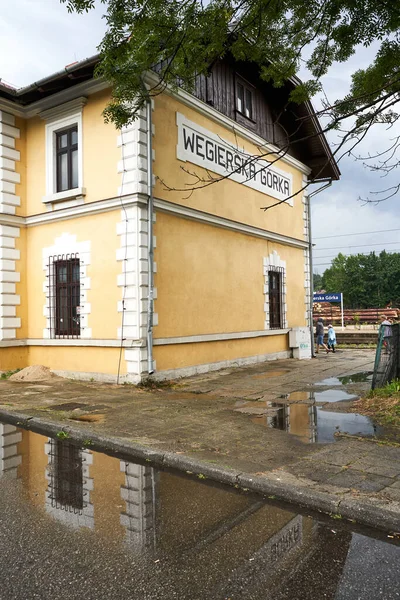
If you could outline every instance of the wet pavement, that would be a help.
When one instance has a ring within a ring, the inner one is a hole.
[[[0,596],[6,600],[53,600],[57,598],[96,600],[230,600],[320,600],[396,599],[400,597],[400,534],[388,535],[303,511],[299,513],[290,506],[258,495],[220,486],[186,474],[156,469],[146,463],[138,464],[123,456],[115,457],[91,450],[89,442],[82,448],[66,440],[44,436],[9,425],[0,425],[3,437],[7,438],[0,471],[0,552],[2,559],[0,574]]]
[[[386,441],[387,432],[376,427],[368,418],[352,412],[353,399],[368,391],[375,352],[368,350],[356,350],[326,355],[307,361],[285,360],[200,375],[170,383],[158,389],[108,385],[67,380],[57,378],[38,383],[0,381],[0,417],[13,424],[24,424],[38,433],[54,434],[61,430],[76,440],[90,440],[93,448],[122,448],[134,459],[146,458],[154,466],[166,466],[205,475],[210,479],[268,494],[329,514],[334,513],[388,530],[400,531],[400,447]]]

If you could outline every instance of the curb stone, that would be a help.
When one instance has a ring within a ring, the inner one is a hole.
[[[49,421],[39,417],[30,417],[23,413],[11,412],[0,408],[0,420],[50,437],[56,437],[61,430],[69,434],[70,440],[86,446],[88,442],[91,450],[108,453],[126,459],[150,463],[157,467],[165,467],[185,472],[189,471],[194,475],[203,475],[210,480],[224,484],[243,488],[267,496],[273,495],[276,499],[329,515],[337,515],[345,519],[354,520],[359,524],[370,526],[386,531],[400,531],[400,503],[387,501],[366,497],[352,498],[344,488],[342,495],[317,490],[315,482],[310,481],[310,485],[297,485],[291,482],[278,481],[276,477],[262,477],[207,463],[188,456],[146,447],[138,443],[97,434],[91,430],[60,425],[53,421]]]

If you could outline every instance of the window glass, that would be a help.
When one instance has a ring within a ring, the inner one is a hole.
[[[282,314],[283,305],[282,272],[270,270],[268,274],[269,294],[269,313],[270,329],[281,329],[283,326],[283,312]]]
[[[78,146],[78,130],[76,125],[66,130],[56,133],[56,152],[57,158],[56,163],[57,167],[56,180],[56,192],[62,192],[71,189],[77,188],[79,184]]]
[[[244,116],[249,119],[253,119],[253,94],[250,88],[248,88],[244,83],[237,82],[236,87],[236,107],[237,111]]]
[[[58,134],[58,148],[63,149],[61,148],[66,148],[68,144],[68,132],[62,134]]]
[[[245,112],[245,116],[250,119],[252,119],[252,94],[250,90],[248,89],[246,89],[246,95]]]
[[[68,157],[67,153],[62,153],[64,154],[59,155],[59,159],[58,164],[59,171],[58,175],[59,187],[58,191],[64,191],[69,189],[68,182]]]
[[[71,182],[72,188],[77,188],[78,186],[78,150],[74,150],[71,154]]]
[[[244,105],[244,88],[241,84],[237,84],[237,110],[241,113],[243,113]]]

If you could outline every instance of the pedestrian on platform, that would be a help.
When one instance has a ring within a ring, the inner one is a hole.
[[[316,344],[316,353],[319,353],[319,346],[321,346],[327,351],[325,352],[329,352],[329,351],[328,347],[324,344],[324,323],[322,318],[321,317],[317,319],[316,328],[316,335],[317,339]]]
[[[391,347],[392,335],[392,324],[389,320],[386,315],[381,315],[381,321],[378,333],[379,338],[383,337],[383,347],[386,354],[388,354]]]
[[[337,342],[336,340],[336,336],[335,331],[332,325],[330,323],[328,326],[328,349],[335,353],[335,347]]]

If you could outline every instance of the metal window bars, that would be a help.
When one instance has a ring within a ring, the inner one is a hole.
[[[87,505],[87,497],[88,492],[84,489],[85,479],[84,481],[83,460],[82,451],[79,447],[67,442],[50,439],[50,462],[48,467],[49,481],[48,487],[51,506],[55,508],[76,514],[82,514]]]
[[[270,329],[281,329],[285,327],[285,280],[285,271],[283,267],[271,266],[268,270],[268,283],[269,305],[269,323]]]
[[[62,255],[56,255],[49,257],[48,261],[47,274],[48,283],[47,288],[47,295],[49,320],[50,338],[79,338],[81,333],[81,302],[83,295],[80,290],[83,286],[81,269],[83,264],[77,253]]]

